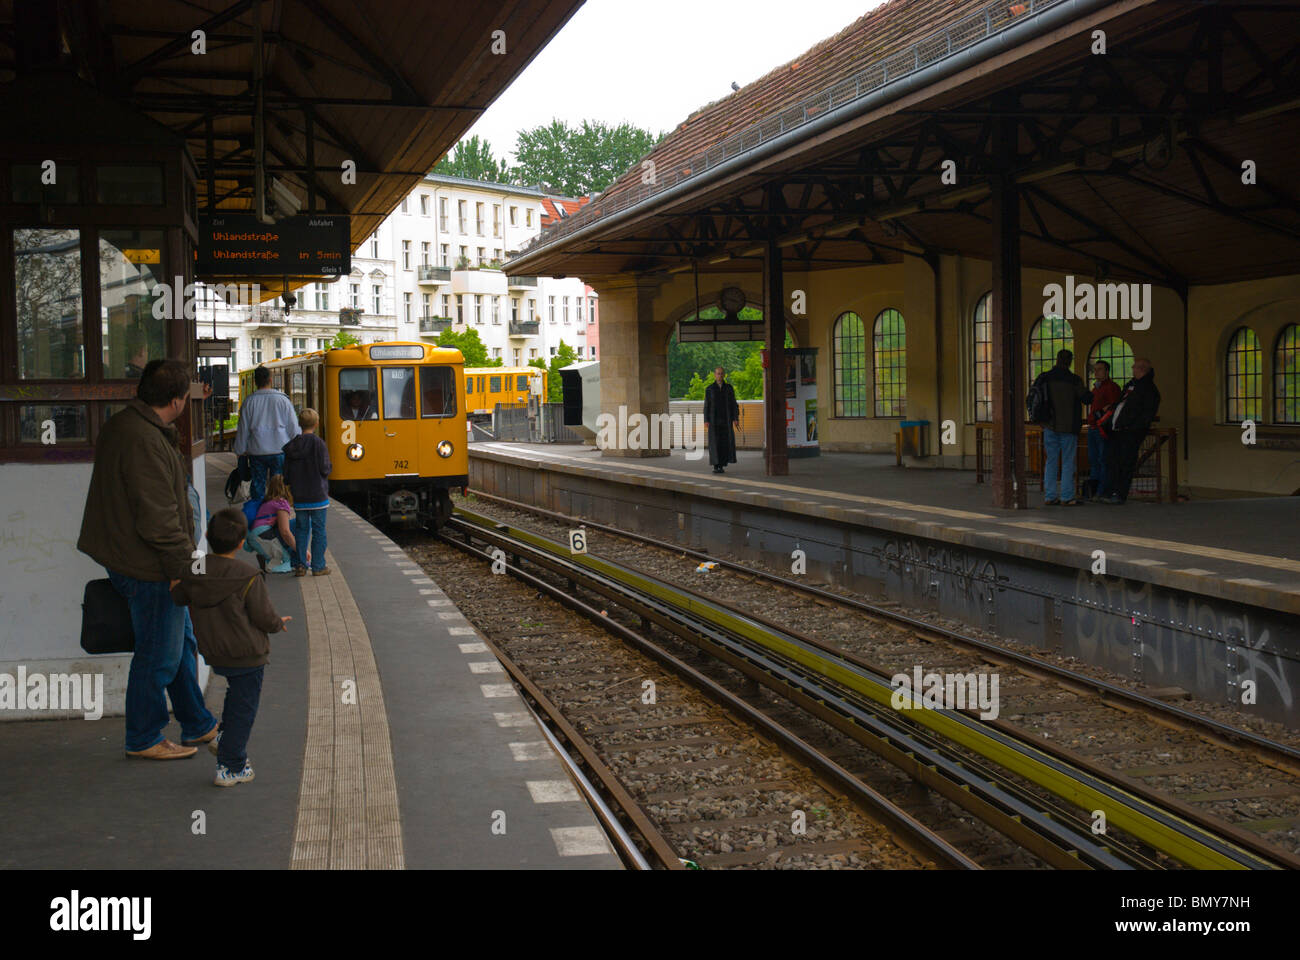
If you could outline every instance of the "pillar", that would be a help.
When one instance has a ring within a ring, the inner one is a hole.
[[[598,293],[600,309],[600,398],[602,414],[611,414],[619,424],[627,424],[633,414],[641,413],[648,419],[656,414],[667,415],[669,411],[667,355],[667,339],[662,325],[655,322],[653,303],[660,284],[632,275],[617,275],[612,277],[588,278],[587,282]],[[653,446],[635,449],[621,442],[602,450],[602,456],[643,457],[669,456],[669,449]],[[652,445],[656,439],[653,431],[647,431]]]

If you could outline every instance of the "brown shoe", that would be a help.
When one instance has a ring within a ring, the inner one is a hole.
[[[326,567],[319,570],[312,571],[312,576],[319,576],[328,575],[331,573],[330,568]]]
[[[305,568],[301,567],[295,567],[292,574],[296,577],[304,577],[307,572]]]
[[[181,746],[165,739],[159,743],[143,751],[125,751],[128,757],[153,760],[172,760],[188,758],[194,756],[197,752],[197,748]]]
[[[182,743],[185,746],[195,746],[208,743],[214,740],[217,736],[219,728],[219,723],[214,723],[213,727],[201,737],[195,739],[183,740]]]

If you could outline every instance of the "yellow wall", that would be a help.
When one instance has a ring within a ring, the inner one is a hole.
[[[904,314],[907,336],[907,420],[930,420],[929,457],[912,465],[973,468],[975,460],[973,318],[977,302],[992,287],[990,262],[948,255],[936,259],[938,278],[927,260],[909,255],[903,263],[784,275],[787,298],[797,289],[806,293],[807,317],[787,316],[799,345],[818,348],[819,433],[823,450],[893,453],[898,418],[834,418],[832,329],[836,317],[849,310],[864,319],[867,355],[867,410],[873,411],[870,358],[872,325],[879,312],[892,307]],[[1137,356],[1150,358],[1162,397],[1158,426],[1178,430],[1180,481],[1194,494],[1237,492],[1289,494],[1300,489],[1300,451],[1244,450],[1239,426],[1223,424],[1224,349],[1232,332],[1244,322],[1257,332],[1264,352],[1264,429],[1300,436],[1300,427],[1271,427],[1273,350],[1283,326],[1300,321],[1300,275],[1238,284],[1191,288],[1185,320],[1183,300],[1171,289],[1154,286],[1150,328],[1133,331],[1130,321],[1073,319],[1075,371],[1092,385],[1085,361],[1095,344],[1104,336],[1122,336]],[[694,311],[694,284],[690,274],[677,274],[656,291],[653,303],[655,343],[666,344],[676,321]],[[1029,331],[1044,309],[1044,285],[1065,282],[1062,272],[1026,268],[1021,275],[1024,331],[1022,376],[1027,374]],[[744,289],[752,306],[761,305],[761,279],[753,273],[701,277],[700,303],[713,303],[720,288],[734,284]],[[940,448],[941,425],[947,419],[957,423],[958,444]],[[1096,282],[1094,277],[1076,275],[1076,282]],[[1184,357],[1191,389],[1184,388]]]

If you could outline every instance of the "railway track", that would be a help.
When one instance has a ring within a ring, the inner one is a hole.
[[[788,632],[762,618],[593,557],[567,558],[567,550],[526,531],[506,530],[492,518],[466,516],[456,524],[463,533],[473,525],[473,535],[526,562],[629,609],[643,622],[677,634],[756,682],[765,685],[855,741],[874,750],[1053,866],[1146,867],[1165,865],[1168,859],[1192,867],[1244,867],[1293,866],[1286,854],[1183,803],[1111,774],[1086,758],[1050,745],[1024,743],[1023,731],[1003,722],[982,721],[959,711],[909,710],[906,724],[897,725],[900,712],[889,708],[889,675],[852,653]],[[1099,810],[1105,817],[1108,832],[1099,838],[1091,832]],[[995,648],[987,659],[1007,662],[1006,651]]]
[[[617,829],[639,836],[638,853],[620,850],[629,866],[673,869],[693,861],[710,868],[763,864],[783,867],[840,865],[975,868],[977,864],[895,804],[821,754],[786,727],[772,720],[639,632],[621,624],[565,589],[513,563],[505,568],[513,578],[591,620],[622,642],[613,653],[567,633],[543,632],[512,638],[513,653],[488,640],[548,731],[587,777],[598,804],[620,814]],[[640,684],[628,683],[658,673],[644,661],[651,660],[704,697],[658,683],[650,705],[645,702]],[[487,564],[497,562],[489,546],[475,547],[463,537],[447,541]],[[691,782],[692,774],[730,768],[735,774],[714,785]],[[779,832],[782,843],[738,850],[746,836],[761,835],[770,842]],[[852,823],[841,795],[867,814],[873,823]],[[801,776],[781,754],[794,758],[816,776]],[[779,748],[779,752],[752,742],[754,730]],[[562,689],[563,705],[542,689],[547,686]],[[718,808],[700,809],[702,796],[719,802],[723,817]],[[712,851],[706,841],[735,834],[735,843],[723,839]],[[742,808],[743,816],[728,815],[728,802]],[[892,854],[886,849],[897,843],[904,850]],[[723,709],[708,710],[705,698]]]

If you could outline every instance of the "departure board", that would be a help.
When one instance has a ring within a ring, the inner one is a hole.
[[[350,217],[338,215],[300,215],[269,224],[260,223],[254,216],[242,214],[222,214],[201,217],[196,268],[199,276],[275,275],[296,276],[338,276],[350,271]]]

